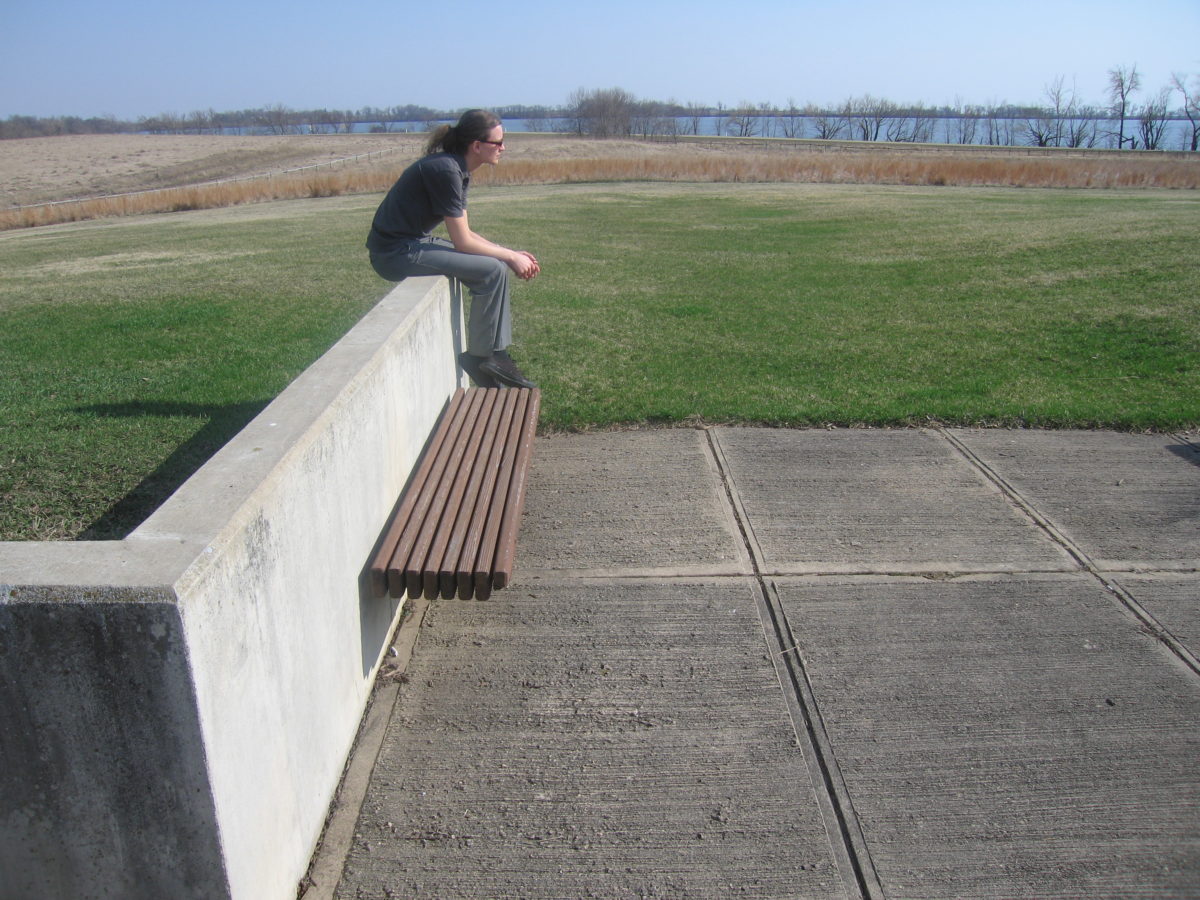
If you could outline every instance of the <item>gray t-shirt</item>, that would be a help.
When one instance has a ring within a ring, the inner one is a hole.
[[[459,217],[465,212],[467,204],[466,196],[470,178],[464,156],[443,152],[429,155],[419,159],[404,171],[378,207],[367,242],[368,249],[373,253],[386,253],[400,243],[428,236],[446,217]]]

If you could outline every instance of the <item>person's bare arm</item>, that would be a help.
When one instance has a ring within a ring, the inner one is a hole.
[[[534,256],[528,252],[509,249],[490,241],[474,232],[470,227],[466,211],[460,217],[445,217],[444,222],[455,249],[463,252],[496,258],[506,263],[518,277],[528,280],[536,276],[540,271],[540,266]]]

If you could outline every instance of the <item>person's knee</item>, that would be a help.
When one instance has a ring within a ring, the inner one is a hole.
[[[492,277],[498,278],[502,280],[506,280],[510,271],[509,266],[501,260],[489,257],[488,260]]]
[[[478,271],[477,277],[473,279],[472,288],[481,291],[491,291],[504,285],[507,281],[509,270],[507,264],[498,259],[487,257],[481,257],[480,263],[477,267]]]

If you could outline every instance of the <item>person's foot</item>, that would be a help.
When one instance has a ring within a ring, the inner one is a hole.
[[[476,385],[482,388],[492,388],[500,386],[495,379],[481,370],[480,365],[486,358],[471,355],[468,351],[458,355],[459,365]]]
[[[537,385],[527,378],[516,365],[505,350],[495,351],[489,358],[479,360],[479,368],[482,373],[489,376],[501,385],[520,388],[533,388]]]

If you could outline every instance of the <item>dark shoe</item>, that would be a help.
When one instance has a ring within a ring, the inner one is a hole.
[[[528,379],[520,370],[509,356],[507,351],[495,351],[492,356],[486,359],[482,359],[479,364],[480,371],[490,376],[502,386],[507,386],[521,388],[533,388],[537,385]]]
[[[491,388],[499,386],[491,376],[481,371],[480,364],[486,360],[484,358],[475,356],[467,352],[463,352],[457,357],[460,366],[477,386],[484,388]]]

